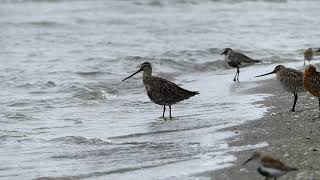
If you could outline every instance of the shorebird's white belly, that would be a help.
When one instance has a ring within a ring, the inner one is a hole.
[[[277,177],[281,176],[285,174],[285,172],[278,169],[268,167],[260,166],[261,171],[266,172],[269,174],[271,174],[273,176]]]

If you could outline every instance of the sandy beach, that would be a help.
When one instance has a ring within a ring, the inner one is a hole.
[[[280,179],[320,180],[320,120],[318,117],[318,99],[313,97],[307,93],[300,93],[296,108],[296,112],[289,111],[292,106],[293,100],[292,94],[282,91],[274,78],[269,80],[265,80],[258,82],[259,86],[246,92],[247,93],[254,93],[273,94],[261,102],[264,106],[269,107],[268,113],[265,114],[264,117],[255,121],[251,121],[241,125],[226,129],[238,134],[235,139],[231,140],[230,146],[241,146],[265,142],[269,145],[257,150],[267,154],[286,163],[286,164],[299,169],[298,171],[288,173],[287,175],[281,177]],[[256,168],[252,162],[244,166],[240,165],[253,153],[253,149],[236,153],[237,160],[233,167],[213,172],[207,173],[212,179],[237,180],[260,179],[264,179],[256,172]]]

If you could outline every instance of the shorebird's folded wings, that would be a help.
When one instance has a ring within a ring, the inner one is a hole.
[[[150,95],[170,104],[175,103],[191,97],[199,93],[197,92],[195,92],[184,89],[180,87],[174,83],[169,81],[168,80],[157,77],[154,77],[152,82],[148,82],[154,84],[149,87],[154,88],[156,88],[150,91],[149,90]]]
[[[311,88],[315,91],[317,91],[317,93],[320,93],[320,73],[317,73],[317,76],[310,76],[308,77],[310,82],[309,85],[310,83]]]
[[[239,52],[236,52],[235,54],[236,58],[234,59],[236,59],[240,62],[238,63],[254,63],[252,62],[256,61],[251,58]]]
[[[278,160],[272,158],[268,156],[266,156],[262,159],[261,164],[265,167],[266,167],[280,170],[285,171],[289,170],[290,168],[285,165],[285,164]]]

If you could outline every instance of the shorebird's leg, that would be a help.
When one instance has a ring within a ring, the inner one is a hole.
[[[275,178],[274,176],[274,180],[277,180],[276,176]]]
[[[238,73],[237,71],[234,77],[233,81],[236,81],[236,78]]]
[[[171,105],[169,105],[170,118],[171,119],[172,119],[171,112]]]
[[[237,75],[237,80],[239,83],[239,77],[240,71],[238,66],[237,68],[237,72],[238,76]]]
[[[305,67],[305,63],[306,59],[304,59],[304,65]]]
[[[295,112],[295,107],[298,97],[297,93],[294,93],[294,101],[293,106],[291,111],[294,112]]]
[[[166,118],[164,117],[166,108],[164,104],[163,112],[163,116],[161,117]]]

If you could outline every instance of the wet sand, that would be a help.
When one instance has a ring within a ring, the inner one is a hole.
[[[258,82],[259,86],[246,92],[247,93],[256,93],[271,94],[273,95],[258,103],[269,108],[268,112],[261,118],[255,121],[251,121],[241,125],[226,129],[238,134],[229,144],[230,147],[237,146],[242,146],[254,144],[261,142],[265,142],[269,145],[258,150],[282,161],[288,165],[300,169],[295,172],[291,172],[286,175],[278,179],[297,179],[320,180],[320,124],[318,100],[307,93],[300,93],[295,112],[290,112],[293,102],[293,95],[282,90],[274,79],[260,81]],[[231,168],[221,170],[208,173],[205,175],[217,180],[237,180],[260,179],[265,179],[257,173],[254,163],[249,163],[245,166],[241,165],[255,150],[248,150],[235,153],[237,160]],[[250,113],[249,110],[245,113]]]

